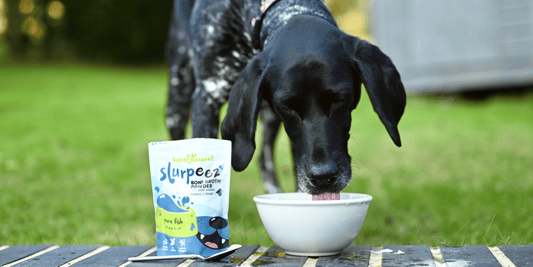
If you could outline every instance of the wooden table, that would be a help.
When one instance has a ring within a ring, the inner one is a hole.
[[[482,246],[442,247],[431,247],[423,245],[411,246],[385,246],[381,247],[363,246],[351,246],[344,250],[341,255],[325,257],[302,257],[287,255],[283,250],[276,246],[268,248],[260,246],[245,246],[220,262],[209,262],[189,259],[142,262],[127,262],[128,257],[154,255],[156,254],[156,248],[152,246],[117,246],[113,247],[98,245],[67,245],[63,246],[51,245],[26,245],[0,246],[0,266],[92,266],[96,267],[117,266],[142,267],[161,266],[165,267],[170,266],[276,266],[430,266],[450,266],[488,266],[533,266],[533,245],[513,246],[509,245],[490,247]]]

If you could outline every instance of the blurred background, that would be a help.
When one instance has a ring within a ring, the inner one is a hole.
[[[99,0],[86,1],[62,0],[51,1],[43,0],[0,0],[0,60],[23,61],[29,62],[72,61],[80,60],[93,62],[98,61],[132,64],[163,63],[163,52],[172,5],[172,1],[160,1],[155,4],[149,1],[138,0],[126,1],[117,0],[113,1]],[[327,0],[328,4],[347,32],[369,39],[368,28],[365,11],[368,7],[368,1]]]
[[[456,92],[525,87],[533,85],[533,70],[531,60],[533,45],[533,5],[527,1],[491,1],[475,0],[464,3],[459,0],[426,2],[418,0],[393,1],[389,0],[370,1],[366,0],[326,0],[342,29],[348,33],[376,43],[392,58],[402,75],[405,86],[409,92]],[[94,0],[90,1],[56,0],[0,0],[0,62],[64,62],[68,61],[103,62],[126,64],[162,64],[168,21],[172,5],[171,1],[162,1],[156,4],[143,0],[121,1]]]
[[[403,146],[396,149],[376,115],[364,91],[358,108],[353,111],[349,147],[352,163],[353,180],[345,192],[367,193],[374,197],[364,225],[355,243],[379,246],[396,244],[467,245],[533,244],[533,107],[532,76],[533,6],[530,1],[512,0],[326,0],[342,30],[378,45],[397,65],[408,94],[406,111],[399,125]],[[168,79],[163,54],[172,1],[111,0],[0,0],[0,245],[33,244],[96,244],[119,245],[155,244],[152,192],[150,184],[147,143],[170,139],[164,119]],[[231,243],[273,245],[262,225],[251,197],[263,193],[257,154],[244,172],[233,172],[230,202],[230,233]],[[288,139],[283,131],[276,143],[276,166],[282,189],[287,192],[295,190]]]
[[[136,64],[155,62],[161,62],[163,58],[163,48],[166,37],[168,22],[172,5],[171,1],[161,1],[157,4],[147,1],[107,1],[103,0],[91,1],[80,1],[68,0],[56,1],[34,0],[1,0],[0,5],[0,35],[1,41],[0,56],[4,59],[9,59],[15,61],[71,61],[75,60],[108,61]]]

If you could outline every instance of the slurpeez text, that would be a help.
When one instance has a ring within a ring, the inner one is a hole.
[[[201,177],[210,178],[214,178],[220,176],[221,167],[210,169],[205,169],[201,167],[195,168],[197,169],[191,168],[186,168],[180,169],[171,167],[171,162],[168,162],[167,166],[160,169],[161,176],[160,181],[168,180],[171,184],[175,184],[176,178],[185,179],[186,177],[186,185],[190,184],[190,178],[194,176]]]

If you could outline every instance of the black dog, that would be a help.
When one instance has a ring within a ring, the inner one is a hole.
[[[401,146],[397,125],[404,111],[406,96],[399,74],[390,59],[374,45],[346,34],[339,29],[323,0],[175,0],[168,37],[166,52],[170,73],[170,86],[167,113],[167,123],[173,139],[183,139],[185,126],[191,110],[192,137],[217,138],[219,122],[219,109],[229,99],[227,114],[221,126],[222,138],[232,140],[232,166],[237,171],[245,170],[255,150],[255,135],[257,119],[260,114],[264,129],[263,135],[264,141],[261,159],[262,172],[265,188],[269,193],[280,192],[273,166],[273,144],[281,121],[291,141],[298,189],[311,194],[338,193],[348,185],[352,177],[347,145],[351,123],[351,112],[359,103],[361,82],[365,86],[373,106],[395,144]]]

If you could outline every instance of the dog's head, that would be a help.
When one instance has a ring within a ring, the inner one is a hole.
[[[351,181],[351,169],[347,146],[351,122],[351,111],[356,108],[360,98],[361,84],[364,84],[373,106],[395,144],[401,146],[397,125],[404,111],[406,100],[406,95],[398,73],[391,60],[375,46],[363,40],[347,35],[332,25],[311,20],[299,23],[293,23],[283,29],[265,46],[265,50],[254,57],[245,68],[231,90],[227,114],[221,126],[222,137],[232,141],[232,166],[237,171],[242,171],[247,167],[255,150],[255,134],[257,120],[263,98],[267,101],[283,123],[294,148],[294,160],[298,185],[303,191],[311,194],[336,193],[344,189]],[[298,28],[300,24],[306,25],[306,29]]]

